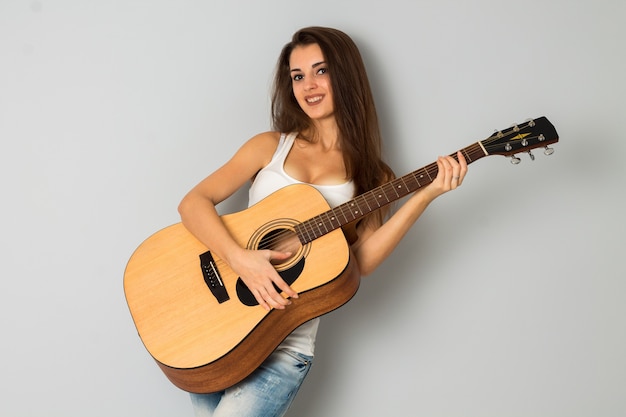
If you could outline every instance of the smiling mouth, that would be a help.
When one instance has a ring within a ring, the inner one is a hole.
[[[306,98],[306,102],[309,104],[315,104],[321,101],[323,97],[324,96],[316,96],[312,97]]]

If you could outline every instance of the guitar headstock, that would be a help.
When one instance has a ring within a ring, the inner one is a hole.
[[[501,131],[496,132],[488,138],[479,142],[488,155],[502,155],[511,157],[511,163],[518,164],[520,160],[515,154],[523,152],[527,152],[534,161],[534,156],[531,151],[533,149],[543,147],[545,155],[551,155],[555,150],[547,145],[558,142],[559,138],[555,128],[549,120],[545,117],[539,117]]]

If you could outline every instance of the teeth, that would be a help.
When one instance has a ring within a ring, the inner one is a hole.
[[[323,98],[320,96],[316,97],[315,97],[307,99],[307,102],[311,103],[320,101]]]

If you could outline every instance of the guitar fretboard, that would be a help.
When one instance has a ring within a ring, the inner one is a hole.
[[[308,243],[341,227],[356,221],[373,212],[433,182],[437,175],[438,169],[436,162],[428,165],[364,193],[338,206],[301,223],[294,228],[302,244]],[[488,155],[478,142],[461,150],[468,164]],[[456,152],[450,156],[457,159]]]

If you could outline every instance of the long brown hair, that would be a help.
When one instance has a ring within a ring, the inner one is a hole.
[[[289,64],[291,53],[295,47],[318,43],[328,67],[334,100],[335,118],[338,124],[340,144],[347,173],[355,184],[357,195],[370,190],[393,178],[393,172],[381,157],[381,137],[376,110],[369,82],[361,55],[356,45],[348,35],[336,29],[321,27],[307,27],[296,32],[289,43],[284,46],[278,60],[274,82],[271,108],[273,129],[282,132],[304,132],[312,129],[312,122],[297,103],[293,92]]]

